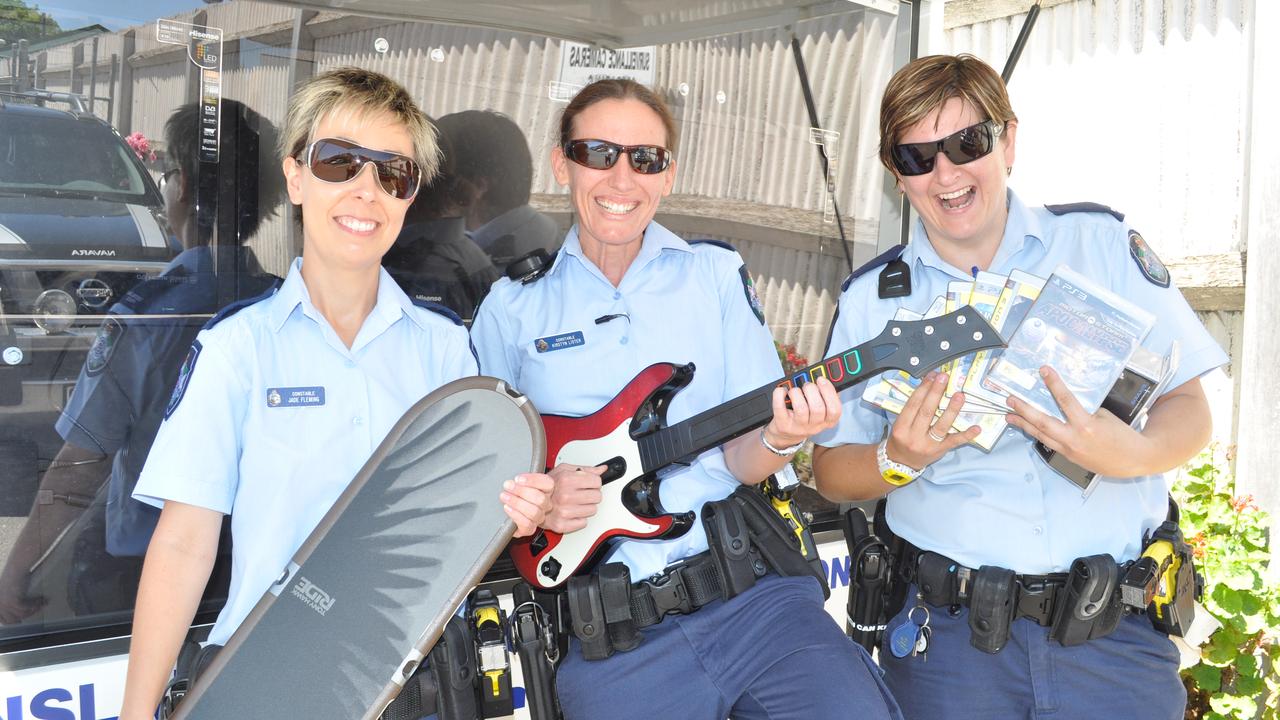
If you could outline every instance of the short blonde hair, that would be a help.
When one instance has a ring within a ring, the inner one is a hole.
[[[1003,124],[1017,119],[1012,109],[1004,82],[994,69],[977,57],[967,54],[926,56],[913,61],[894,74],[884,92],[880,110],[880,137],[879,156],[882,163],[891,172],[896,172],[891,155],[892,149],[908,130],[950,99],[958,98],[972,106],[984,119]]]
[[[370,70],[353,67],[342,67],[310,78],[299,85],[290,100],[280,147],[281,158],[290,157],[297,158],[322,120],[341,109],[348,109],[362,116],[387,113],[406,126],[414,147],[414,157],[422,171],[421,185],[428,185],[439,172],[441,157],[436,130],[425,114],[419,109],[405,88],[387,76]]]

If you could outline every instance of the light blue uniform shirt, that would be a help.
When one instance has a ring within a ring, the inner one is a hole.
[[[349,350],[312,303],[301,275],[299,258],[278,292],[205,328],[196,338],[194,366],[184,369],[133,497],[160,507],[167,499],[231,514],[233,568],[228,600],[208,638],[211,643],[225,643],[401,416],[413,403],[443,384],[477,372],[465,330],[447,318],[411,303],[386,272],[381,270],[376,303]]]
[[[657,362],[697,365],[691,384],[676,394],[667,414],[670,425],[781,378],[782,370],[769,330],[753,311],[743,282],[743,261],[736,252],[707,243],[690,244],[654,222],[646,231],[641,250],[616,288],[582,252],[576,226],[571,229],[548,274],[526,285],[503,278],[496,283],[478,311],[471,331],[483,373],[505,379],[531,398],[540,414],[587,416],[609,403],[641,370]],[[726,498],[740,483],[727,469],[720,448],[703,452],[691,466],[669,469],[658,488],[666,512],[700,511],[704,502]],[[655,574],[673,562],[708,549],[700,519],[685,536],[671,540],[620,540],[608,560],[627,563],[635,580]],[[597,318],[622,315],[597,325]]]
[[[1140,555],[1143,533],[1166,519],[1169,486],[1163,475],[1128,478],[1103,478],[1089,497],[1042,462],[1030,438],[1011,426],[989,454],[967,445],[952,451],[929,467],[916,481],[889,493],[886,517],[894,531],[920,548],[937,552],[972,568],[993,565],[1033,574],[1066,571],[1075,558],[1108,552],[1120,562]],[[1028,208],[1010,190],[1008,218],[1003,238],[989,270],[1004,275],[1016,269],[1046,278],[1062,263],[1156,315],[1158,320],[1142,345],[1160,354],[1168,353],[1174,340],[1179,341],[1180,365],[1168,388],[1174,388],[1225,363],[1228,359],[1175,287],[1162,288],[1145,278],[1129,251],[1128,226],[1103,212],[1076,212],[1057,216],[1043,208]],[[908,297],[881,300],[877,295],[878,269],[855,278],[841,296],[829,344],[831,352],[851,347],[878,335],[900,306],[922,313],[952,280],[972,280],[969,270],[950,266],[937,255],[919,221],[901,258],[911,268],[912,294]],[[842,392],[843,413],[838,426],[814,439],[824,446],[878,443],[895,417],[860,400],[865,383]]]

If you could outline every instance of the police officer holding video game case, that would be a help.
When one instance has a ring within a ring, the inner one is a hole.
[[[1144,346],[1162,355],[1179,342],[1182,364],[1139,430],[1104,410],[1088,415],[1048,365],[1040,372],[1067,420],[1060,421],[1016,399],[1009,400],[1009,429],[989,454],[967,445],[979,428],[949,433],[964,401],[958,393],[935,421],[948,377],[938,372],[928,375],[896,419],[859,401],[863,386],[847,390],[838,427],[816,437],[815,472],[819,490],[834,501],[887,497],[887,525],[902,542],[898,565],[908,586],[905,605],[889,620],[880,654],[887,681],[908,718],[1182,718],[1185,701],[1175,646],[1144,617],[1120,611],[1110,597],[1084,601],[1072,591],[1143,554],[1145,533],[1160,525],[1169,510],[1168,484],[1163,475],[1197,453],[1210,437],[1210,412],[1198,378],[1228,360],[1174,286],[1156,255],[1119,215],[1098,204],[1029,208],[1005,185],[1014,165],[1018,123],[999,74],[973,56],[926,56],[907,65],[892,78],[881,103],[881,159],[920,216],[909,242],[856,271],[843,289],[828,349],[843,349],[875,337],[900,306],[922,313],[952,280],[971,280],[974,268],[1004,274],[1017,269],[1047,278],[1061,263],[1158,316]],[[1033,448],[1036,440],[1104,478],[1088,497],[1048,467]],[[897,287],[879,271],[900,259],[909,271],[909,288]]]

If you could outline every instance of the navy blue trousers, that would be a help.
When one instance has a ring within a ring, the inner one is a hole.
[[[895,658],[887,649],[887,640],[893,629],[903,624],[915,600],[913,587],[906,606],[889,624],[879,656],[888,683],[908,720],[1092,720],[1100,718],[1123,718],[1127,720],[1183,720],[1187,695],[1178,674],[1179,655],[1170,638],[1154,630],[1144,616],[1127,615],[1111,635],[1066,648],[1048,637],[1048,629],[1026,619],[1015,620],[1007,646],[997,654],[988,654],[971,647],[967,608],[952,617],[946,609],[930,607],[932,634],[927,657]]]
[[[558,693],[566,720],[678,718],[682,720],[766,719],[771,720],[901,720],[901,714],[883,682],[880,671],[863,649],[852,643],[823,608],[823,597],[816,579],[805,577],[780,578],[770,575],[728,602],[716,601],[687,616],[669,615],[659,624],[643,629],[644,640],[637,649],[597,661],[584,661],[575,638],[557,674]]]

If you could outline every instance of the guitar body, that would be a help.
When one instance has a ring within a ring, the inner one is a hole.
[[[563,463],[588,467],[609,465],[602,479],[602,502],[585,529],[566,535],[544,530],[513,542],[509,551],[520,575],[545,590],[562,584],[578,569],[594,564],[612,538],[664,539],[682,536],[692,527],[695,513],[668,514],[661,508],[654,473],[644,471],[636,440],[663,427],[671,399],[693,379],[694,366],[655,363],[637,375],[614,399],[593,414],[582,417],[542,415],[547,444],[547,470]]]

